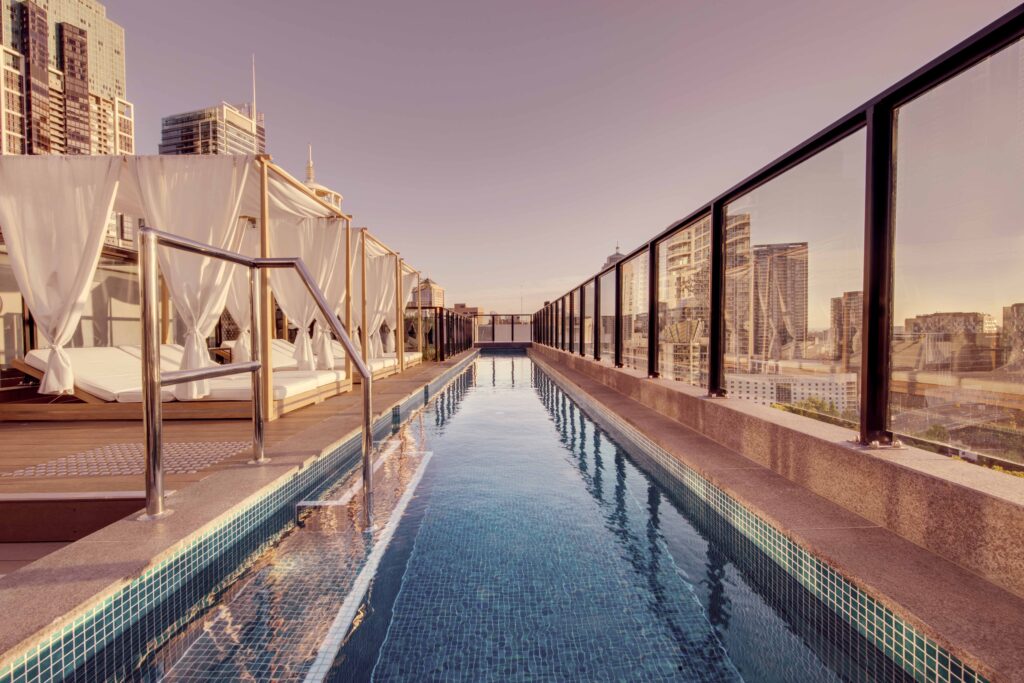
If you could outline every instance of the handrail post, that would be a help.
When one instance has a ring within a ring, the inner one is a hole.
[[[372,414],[372,377],[362,377],[363,394],[362,417],[362,479],[363,501],[363,523],[365,532],[371,532],[373,523],[373,513],[372,509],[373,499],[372,489],[373,471],[372,453],[373,447]]]
[[[725,272],[726,228],[725,206],[720,202],[713,202],[711,212],[710,293],[708,359],[708,395],[714,397],[725,396],[724,358],[725,354],[725,300],[726,276]]]
[[[647,371],[648,377],[655,378],[659,376],[658,353],[659,349],[658,328],[658,277],[657,242],[651,241],[648,247],[648,366]]]
[[[602,278],[600,274],[594,278],[594,328],[592,333],[594,338],[593,347],[593,356],[594,360],[600,360],[600,350],[603,327],[601,316],[601,289],[600,282]]]
[[[860,415],[860,440],[862,444],[889,444],[892,439],[887,425],[891,361],[890,346],[892,324],[893,260],[893,205],[894,173],[893,169],[894,123],[893,110],[883,102],[867,110],[866,192],[863,309]]]
[[[264,397],[262,373],[262,361],[264,350],[262,346],[262,335],[258,334],[260,326],[261,286],[259,269],[255,267],[249,267],[251,321],[250,326],[252,331],[250,335],[251,360],[260,363],[261,366],[251,373],[252,394],[253,436],[253,448],[252,463],[257,464],[265,462],[264,433]],[[269,349],[265,351],[269,357]]]
[[[578,289],[579,295],[579,309],[580,313],[579,320],[579,334],[577,347],[578,355],[585,357],[586,354],[585,349],[586,334],[585,325],[586,303],[586,299],[585,284]]]
[[[614,365],[617,369],[623,367],[623,347],[622,338],[623,334],[622,315],[622,269],[620,260],[615,264],[614,269],[615,274],[614,317]]]
[[[164,507],[164,484],[162,458],[162,423],[160,346],[158,310],[158,298],[159,294],[157,253],[158,239],[155,234],[145,230],[140,232],[139,263],[142,329],[142,364],[143,424],[145,436],[145,469],[146,517],[152,519],[167,514]]]

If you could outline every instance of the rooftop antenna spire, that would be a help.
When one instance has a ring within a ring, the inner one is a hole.
[[[259,130],[257,118],[256,97],[256,70],[255,55],[253,52],[252,57],[252,99],[250,115],[252,119],[253,133],[254,153],[260,154]]]
[[[255,125],[256,117],[256,104],[257,100],[256,95],[256,73],[255,54],[252,54],[252,92],[251,109],[250,113]]]
[[[312,148],[312,144],[308,144],[308,158],[306,170],[306,184],[312,184],[315,182],[315,175]]]

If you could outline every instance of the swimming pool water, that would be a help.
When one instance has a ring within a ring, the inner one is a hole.
[[[599,680],[770,681],[905,680],[903,672],[681,484],[648,463],[645,471],[524,355],[481,355],[461,378],[427,407],[417,448],[434,453],[379,568],[358,617],[331,670],[333,680],[420,681]]]

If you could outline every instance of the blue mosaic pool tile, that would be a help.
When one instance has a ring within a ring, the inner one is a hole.
[[[316,498],[357,465],[361,438],[357,435],[281,483],[268,494],[235,515],[199,533],[182,548],[63,626],[59,627],[0,667],[0,683],[21,683],[31,681],[77,681],[90,682],[129,679],[147,657],[204,610],[214,604],[219,595],[294,523],[294,506],[298,501]],[[476,355],[471,352],[429,385],[435,388],[450,382]],[[375,438],[382,438],[393,430],[392,415],[386,415],[374,423]],[[422,399],[418,394],[404,403]]]
[[[919,680],[959,683],[987,683],[985,678],[918,631],[878,601],[863,593],[835,570],[793,542],[767,522],[746,509],[737,501],[675,458],[624,420],[578,389],[550,366],[544,365],[544,371],[564,393],[616,439],[636,453],[645,456],[700,498],[810,593],[832,609],[870,642],[912,677]]]

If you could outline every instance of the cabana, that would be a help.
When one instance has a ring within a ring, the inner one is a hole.
[[[367,359],[375,378],[400,372],[422,361],[422,350],[407,352],[405,348],[404,312],[413,294],[413,282],[418,281],[419,273],[407,266],[397,253],[372,236],[366,228],[360,228],[350,245],[353,257],[351,268],[355,274],[353,288],[355,298],[360,301],[360,306],[354,312],[354,321],[358,330],[363,357]]]
[[[29,351],[13,365],[25,374],[40,378],[40,395],[73,396],[82,401],[0,405],[0,419],[133,419],[141,417],[141,357],[135,347],[68,348],[78,325],[103,246],[107,223],[112,212],[144,217],[147,225],[218,248],[264,257],[301,257],[349,330],[357,319],[386,324],[399,312],[405,286],[400,258],[362,230],[353,232],[350,216],[321,199],[265,156],[193,156],[107,157],[16,156],[0,158],[0,222],[18,287],[47,347]],[[263,387],[266,396],[265,419],[350,389],[353,366],[332,340],[309,295],[293,272],[262,272],[260,330],[249,330],[249,270],[217,259],[163,248],[158,255],[164,293],[162,304],[162,370],[193,369],[212,364],[206,342],[226,308],[241,330],[233,349],[234,360],[245,360],[255,335],[264,350]],[[190,382],[162,393],[167,418],[248,418],[251,398],[248,376]],[[274,301],[298,329],[295,343],[274,339]],[[405,368],[401,352],[390,370],[385,350],[374,356],[364,340],[364,357],[379,360],[384,375]],[[171,307],[184,334],[181,346],[171,343]],[[377,260],[391,256],[397,260],[396,275],[384,273]],[[362,268],[358,289],[352,283],[356,257]],[[385,300],[391,296],[395,302],[392,318]]]

